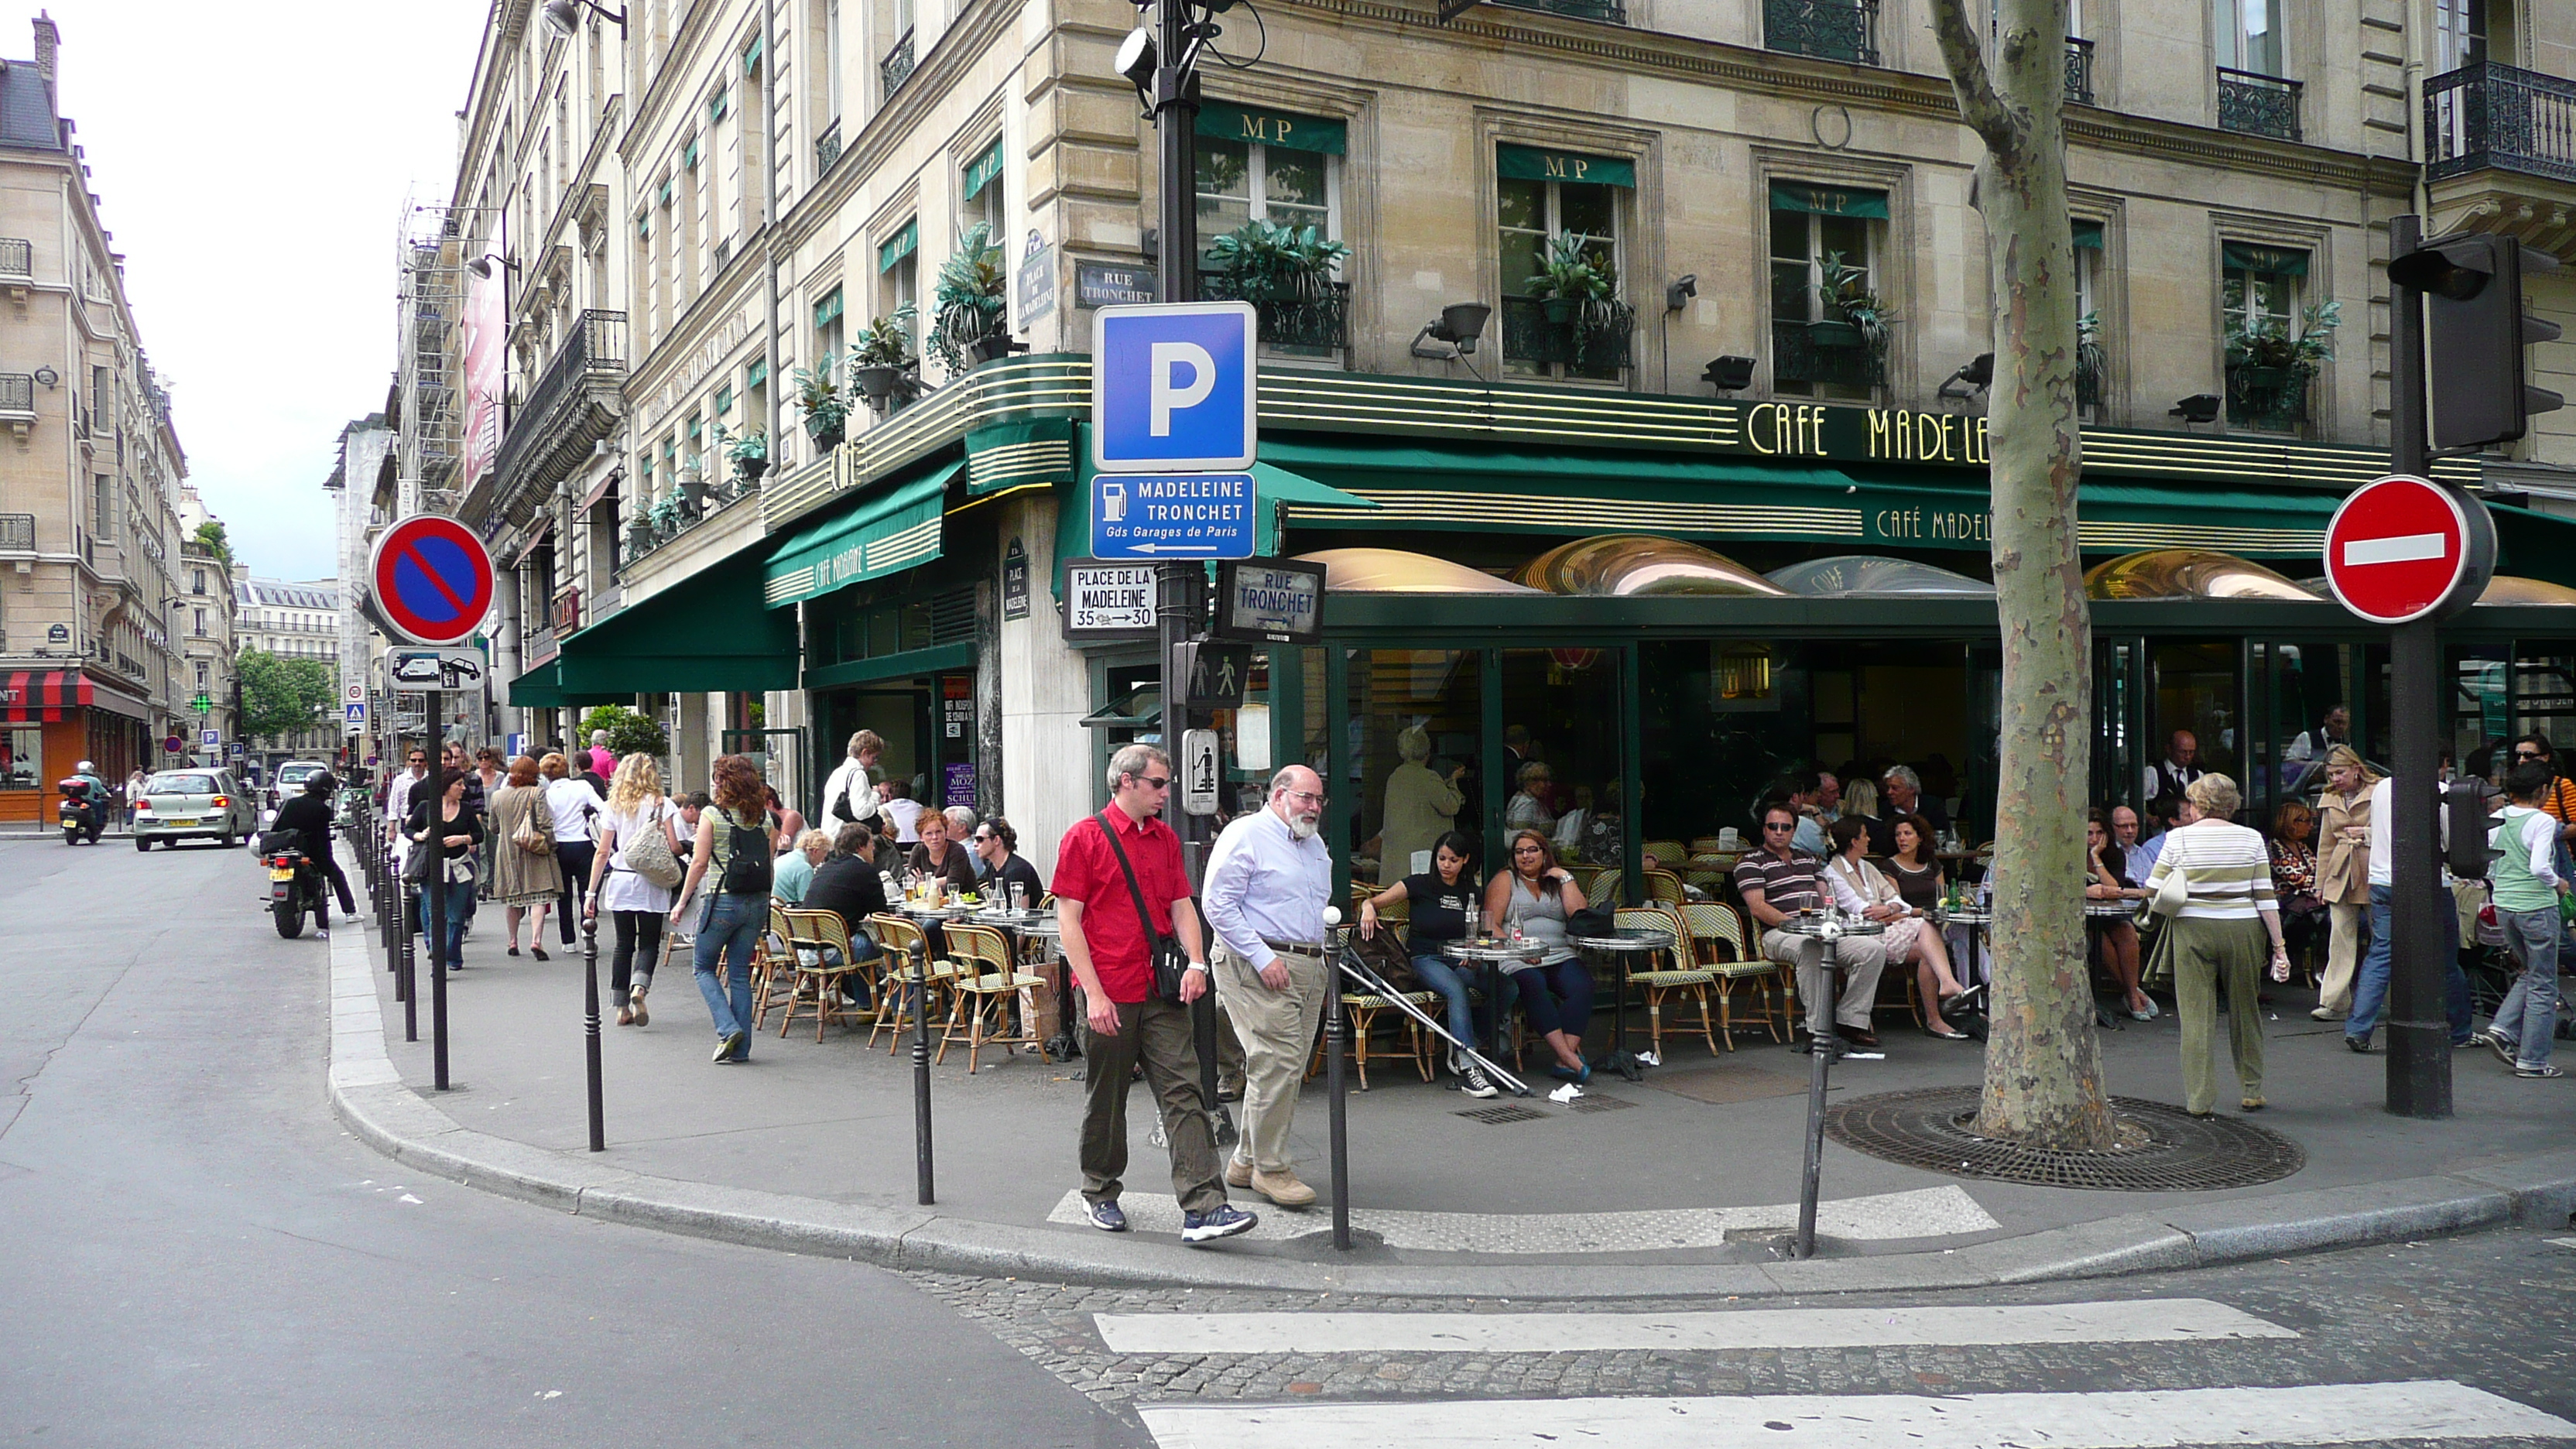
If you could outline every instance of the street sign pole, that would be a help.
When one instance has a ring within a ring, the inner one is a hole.
[[[443,1092],[450,1088],[447,1025],[445,940],[446,892],[446,862],[441,815],[442,799],[434,784],[426,817],[432,845],[430,879],[422,883],[423,944],[430,963],[434,1088]],[[443,696],[438,690],[427,691],[426,717],[430,728],[424,751],[435,762],[443,735],[438,723],[443,713]],[[439,780],[441,769],[433,764],[428,780]]]
[[[2386,1110],[2395,1115],[2435,1120],[2452,1116],[2451,1052],[2443,983],[2455,963],[2444,961],[2444,937],[2436,911],[2451,908],[2440,896],[2434,785],[2439,773],[2439,734],[2447,709],[2440,677],[2439,610],[2395,626],[2390,640],[2393,759],[2397,784],[2390,792],[2393,819],[2383,824],[2391,831],[2391,978],[2387,1003]],[[2393,285],[2390,317],[2392,473],[2424,476],[2431,463],[2426,429],[2422,297],[2415,288]],[[2419,218],[2404,214],[2391,220],[2391,255],[2402,257],[2420,244]]]

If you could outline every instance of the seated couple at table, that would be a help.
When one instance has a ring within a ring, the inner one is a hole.
[[[1915,963],[1919,989],[1928,1000],[1946,1000],[1961,993],[1939,933],[1925,928],[1920,908],[1909,904],[1896,884],[1866,859],[1868,829],[1860,820],[1836,821],[1830,833],[1837,847],[1830,863],[1793,847],[1800,816],[1793,806],[1780,802],[1762,812],[1762,846],[1739,862],[1732,876],[1739,896],[1761,929],[1760,948],[1764,958],[1793,969],[1808,1017],[1800,1049],[1808,1049],[1815,1038],[1831,1031],[1851,1047],[1873,1052],[1879,1044],[1871,1023],[1881,976],[1888,960]],[[1838,943],[1837,962],[1845,976],[1838,997],[1826,973],[1823,940],[1786,929],[1797,912],[1822,909],[1830,895],[1845,911],[1886,924],[1883,934],[1846,936]],[[1935,1011],[1927,1011],[1927,1033],[1946,1039],[1963,1039]],[[1928,846],[1928,836],[1910,822],[1899,822],[1917,852]]]
[[[1470,1007],[1470,991],[1483,967],[1477,963],[1453,961],[1440,954],[1441,945],[1466,939],[1471,909],[1505,935],[1516,925],[1533,949],[1531,959],[1495,963],[1511,985],[1533,1033],[1543,1039],[1555,1059],[1546,1070],[1560,1080],[1582,1082],[1592,1074],[1581,1050],[1591,1011],[1592,981],[1566,936],[1570,918],[1588,904],[1571,875],[1558,864],[1549,838],[1535,829],[1521,829],[1511,836],[1511,868],[1487,881],[1480,896],[1469,875],[1473,846],[1457,831],[1441,835],[1433,850],[1433,871],[1407,877],[1366,900],[1361,907],[1361,934],[1374,938],[1378,909],[1402,901],[1409,903],[1408,945],[1415,975],[1445,1000],[1448,1032],[1462,1042],[1480,1041]],[[1471,1096],[1492,1097],[1495,1089],[1475,1063],[1453,1050],[1449,1066]]]

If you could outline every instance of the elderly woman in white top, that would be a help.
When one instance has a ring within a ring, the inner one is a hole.
[[[1545,834],[1552,832],[1557,817],[1546,802],[1553,777],[1548,766],[1544,761],[1530,760],[1520,764],[1515,775],[1516,792],[1507,802],[1505,823],[1508,830],[1533,830]]]
[[[1847,816],[1828,828],[1837,851],[1822,873],[1840,909],[1885,924],[1882,940],[1889,963],[1913,962],[1917,971],[1918,999],[1925,1003],[1925,1032],[1937,1038],[1963,1041],[1968,1035],[1951,1029],[1933,1004],[1962,994],[1965,988],[1953,977],[1945,942],[1901,896],[1896,886],[1865,857],[1870,840],[1867,819]]]
[[[2206,1117],[2214,1111],[2217,1094],[2212,1054],[2217,990],[2223,980],[2228,1000],[2232,1054],[2243,1088],[2240,1107],[2249,1112],[2262,1109],[2264,1057],[2259,998],[2260,976],[2268,945],[2271,979],[2287,981],[2289,965],[2265,841],[2253,830],[2229,822],[2242,800],[2231,778],[2214,772],[2199,776],[2185,787],[2188,822],[2168,831],[2146,887],[2156,894],[2176,872],[2184,878],[2186,901],[2166,925],[2177,1003],[2187,1112]]]

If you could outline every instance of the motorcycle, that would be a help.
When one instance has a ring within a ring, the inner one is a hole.
[[[91,799],[93,792],[87,782],[74,778],[65,780],[58,785],[64,796],[58,811],[58,820],[66,846],[78,845],[84,840],[93,845],[97,844],[105,825],[104,803]]]
[[[263,832],[259,841],[260,853],[267,866],[270,882],[270,910],[280,937],[292,940],[300,935],[307,912],[327,930],[326,879],[307,854],[300,830]]]

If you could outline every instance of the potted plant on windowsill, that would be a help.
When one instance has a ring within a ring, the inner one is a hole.
[[[936,276],[931,350],[953,375],[1016,350],[1007,326],[1007,274],[1002,248],[992,242],[988,224],[978,222],[962,234],[957,251],[942,264]]]
[[[918,314],[908,302],[891,313],[875,319],[853,337],[849,360],[850,385],[871,407],[882,410],[892,401],[906,401],[919,390],[912,373],[918,364],[911,328]]]
[[[2307,386],[2333,354],[2333,336],[2340,323],[2340,303],[2329,302],[2304,308],[2295,337],[2280,318],[2253,318],[2231,329],[2227,338],[2226,371],[2231,417],[2252,426],[2288,429],[2298,423]]]
[[[844,439],[849,405],[848,396],[839,387],[840,359],[838,353],[826,351],[813,367],[792,370],[791,379],[797,388],[796,401],[806,431],[819,449],[828,450],[838,446]]]
[[[628,554],[630,558],[647,550],[656,542],[656,525],[648,513],[639,512],[630,519],[628,526]]]
[[[677,484],[685,509],[693,509],[703,502],[708,487],[702,469],[694,464],[681,469],[677,476]]]
[[[716,436],[720,451],[732,464],[745,489],[754,488],[769,466],[768,443],[765,433],[757,430],[736,436],[718,424]]]
[[[1526,279],[1524,286],[1541,304],[1542,315],[1549,325],[1596,324],[1606,319],[1608,302],[1615,289],[1615,281],[1604,259],[1596,259],[1590,248],[1603,244],[1578,234],[1562,233],[1549,239],[1542,270]]]
[[[1230,233],[1214,239],[1208,254],[1215,267],[1215,286],[1209,290],[1220,297],[1253,303],[1262,316],[1265,335],[1282,333],[1286,313],[1320,309],[1330,296],[1336,268],[1351,249],[1345,244],[1325,238],[1316,225],[1285,226],[1256,217]]]
[[[1889,346],[1894,314],[1875,291],[1866,267],[1850,263],[1842,252],[1826,252],[1820,259],[1823,302],[1833,321],[1816,329],[1818,346],[1866,346],[1875,358],[1884,359]],[[1847,334],[1835,335],[1834,322],[1851,329]]]

